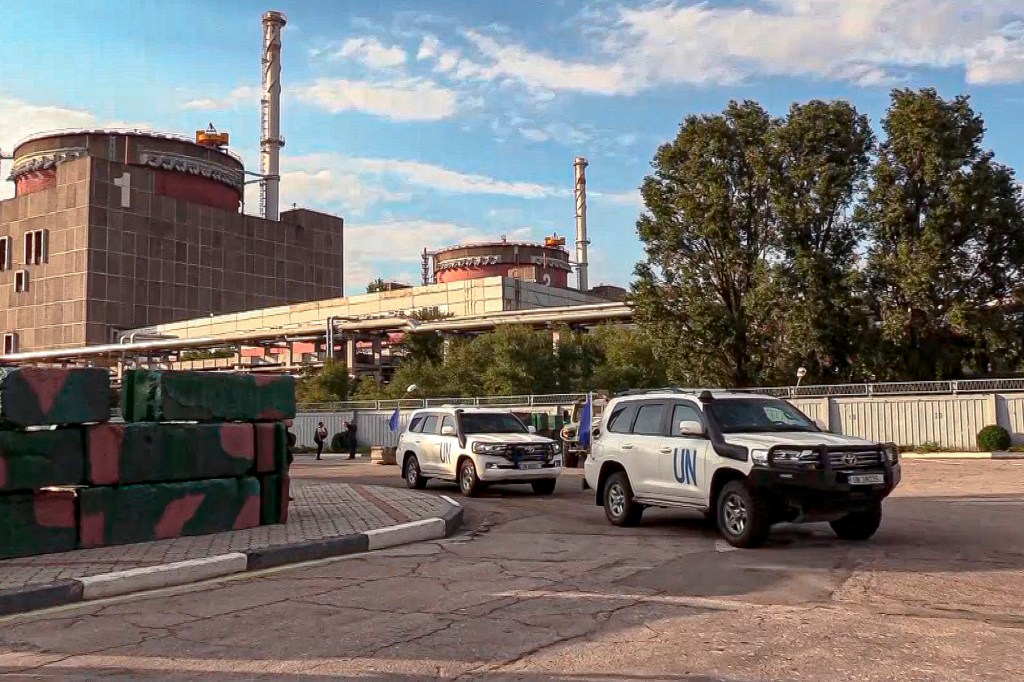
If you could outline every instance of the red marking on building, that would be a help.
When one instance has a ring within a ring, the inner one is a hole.
[[[199,507],[207,495],[200,493],[192,493],[173,501],[168,504],[155,528],[154,539],[164,539],[180,537],[185,524],[193,518]]]
[[[220,444],[226,453],[233,457],[249,460],[253,460],[255,456],[254,432],[251,424],[224,424],[220,426]]]
[[[19,372],[36,396],[41,413],[45,416],[49,415],[70,374],[70,370],[53,368],[23,367]]]
[[[89,481],[96,485],[111,485],[119,482],[119,468],[120,456],[124,435],[124,426],[120,424],[103,424],[89,427],[87,442],[88,450],[87,454],[89,467]]]
[[[241,196],[238,190],[215,180],[168,170],[155,169],[154,192],[161,195],[185,200],[237,213]]]
[[[56,167],[44,170],[31,171],[18,176],[15,181],[16,196],[21,196],[48,189],[57,187],[57,178]]]

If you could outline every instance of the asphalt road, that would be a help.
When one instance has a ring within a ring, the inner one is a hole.
[[[399,680],[453,678],[544,680],[1018,680],[1024,669],[1024,461],[905,462],[904,484],[886,504],[882,528],[870,543],[841,543],[826,526],[779,527],[765,549],[733,551],[693,516],[653,511],[638,529],[611,528],[574,471],[564,477],[554,497],[536,497],[526,488],[495,489],[479,499],[467,500],[468,532],[449,540],[0,621],[0,668],[16,679],[158,678]],[[397,469],[333,459],[315,463],[299,457],[294,475],[401,486]],[[431,484],[428,493],[456,495],[455,487]]]

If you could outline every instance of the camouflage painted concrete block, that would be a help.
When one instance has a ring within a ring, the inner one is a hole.
[[[76,485],[84,483],[84,460],[83,431],[77,428],[63,428],[55,430],[25,431],[18,430],[0,431],[0,492],[31,491],[47,486]]]
[[[41,491],[35,493],[0,495],[0,559],[74,550],[77,542],[76,509],[76,498],[73,490]]]
[[[287,522],[290,491],[290,477],[282,474],[273,474],[260,477],[261,502],[260,523],[264,525],[282,524]]]
[[[124,377],[122,396],[122,413],[125,420],[131,422],[152,421],[196,421],[200,422],[231,421],[264,422],[294,418],[296,410],[294,377],[286,375],[271,376],[239,373],[185,372],[146,370],[131,370]]]
[[[86,471],[88,483],[95,485],[106,485],[178,481],[239,476],[253,473],[255,466],[254,428],[252,424],[163,424],[146,422],[123,424],[109,423],[88,427],[86,438]]]
[[[45,425],[70,425],[107,421],[110,417],[110,376],[107,370],[100,368],[86,368],[74,369],[35,367],[0,368],[0,427],[21,427]]]
[[[181,482],[85,488],[79,491],[80,508],[79,546],[83,548],[133,543],[250,528],[259,525],[261,502],[259,482],[252,477]]]
[[[287,465],[288,443],[288,435],[287,428],[284,423],[278,422],[274,423],[261,423],[255,424],[256,471],[261,474],[278,473],[284,472]]]

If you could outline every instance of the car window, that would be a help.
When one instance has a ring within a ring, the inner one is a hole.
[[[427,434],[438,434],[438,427],[439,417],[436,415],[431,415],[426,417],[422,429],[422,433]]]
[[[772,398],[751,397],[715,400],[708,407],[723,434],[738,433],[801,432],[819,432],[818,427],[797,409],[785,401]]]
[[[608,425],[608,431],[616,433],[629,433],[635,416],[637,411],[637,403],[626,403],[615,408],[609,418]]]
[[[450,416],[445,416],[442,422],[441,427],[442,432],[445,427],[451,427],[454,431],[455,427],[455,422],[454,417]]]
[[[528,433],[528,429],[514,414],[502,412],[466,412],[461,415],[462,429],[465,434],[526,433]]]
[[[643,405],[639,408],[635,422],[633,426],[632,433],[639,435],[662,435],[662,418],[664,405],[661,403],[648,403]]]
[[[674,406],[671,424],[671,435],[677,437],[681,435],[680,430],[680,423],[683,421],[694,421],[699,423],[703,423],[699,410],[692,405],[679,403]]]
[[[408,431],[413,432],[419,432],[421,426],[424,420],[422,416],[415,416],[410,422],[408,427]]]

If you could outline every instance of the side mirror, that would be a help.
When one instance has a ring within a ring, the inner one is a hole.
[[[449,425],[444,425],[441,430],[441,436],[456,436],[456,431],[454,427]]]
[[[700,422],[694,421],[684,420],[679,423],[679,431],[681,436],[702,437],[705,435],[704,429]]]
[[[527,425],[527,429],[530,434],[535,434],[537,433],[537,429],[532,425]]]

